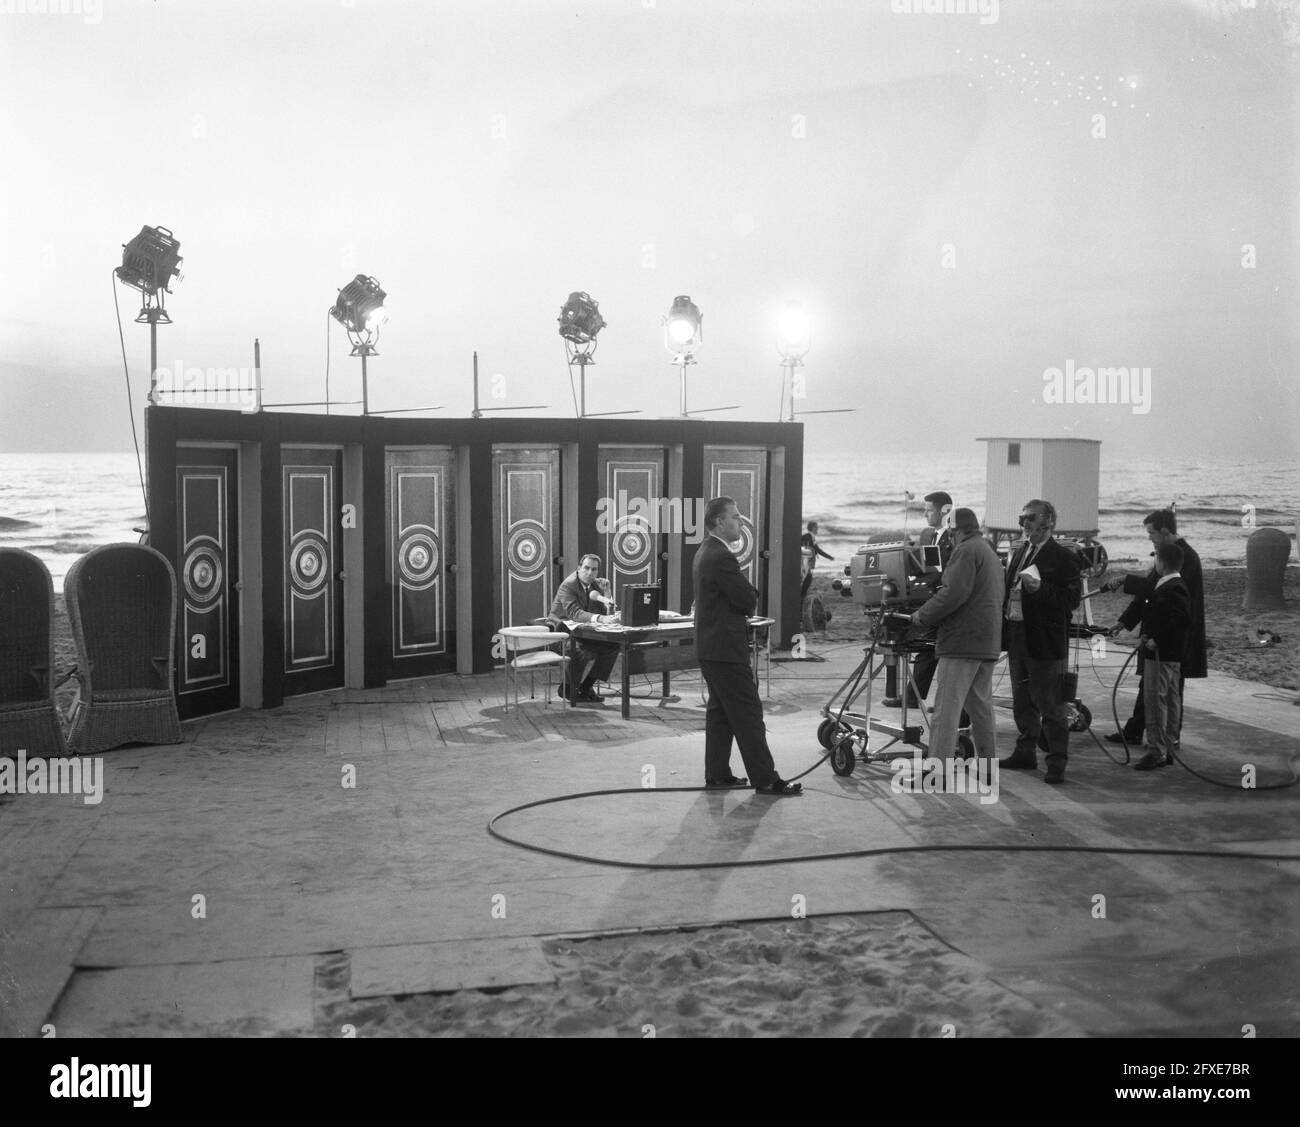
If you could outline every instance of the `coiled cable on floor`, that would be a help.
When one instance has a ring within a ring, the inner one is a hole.
[[[1300,861],[1300,857],[1292,854],[1156,847],[1134,847],[1067,845],[998,845],[958,844],[876,847],[787,857],[694,862],[648,862],[615,860],[526,842],[510,836],[498,828],[499,823],[515,814],[544,806],[596,797],[706,792],[720,794],[728,790],[749,788],[676,787],[608,789],[575,793],[534,800],[503,811],[492,818],[486,828],[489,835],[507,844],[530,851],[575,861],[625,869],[673,871],[743,868],[912,853],[995,852],[1111,854],[1260,860],[1267,861]],[[811,770],[826,760],[822,758]]]

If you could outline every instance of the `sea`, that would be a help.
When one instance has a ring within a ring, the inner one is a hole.
[[[1194,462],[1189,460],[1121,459],[1103,451],[1097,538],[1115,563],[1147,564],[1151,548],[1142,530],[1142,518],[1153,509],[1175,504],[1181,533],[1209,566],[1243,564],[1247,537],[1256,527],[1277,526],[1295,538],[1300,512],[1300,465],[1222,457]],[[142,485],[134,453],[0,453],[0,545],[26,548],[47,563],[58,591],[72,562],[95,547],[116,542],[137,542],[146,522]],[[803,521],[818,520],[820,546],[843,564],[871,534],[920,531],[924,493],[945,488],[959,506],[970,507],[983,517],[985,490],[985,454],[982,446],[968,455],[927,453],[923,462],[897,454],[810,452],[805,461]]]

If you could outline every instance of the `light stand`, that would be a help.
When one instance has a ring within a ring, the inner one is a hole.
[[[338,299],[329,313],[344,326],[352,347],[351,355],[361,357],[363,416],[368,414],[368,357],[379,355],[376,348],[380,327],[388,318],[384,305],[387,295],[374,277],[359,274],[338,292]]]

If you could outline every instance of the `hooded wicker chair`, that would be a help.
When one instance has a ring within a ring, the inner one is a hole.
[[[68,753],[54,700],[55,681],[52,631],[53,609],[53,586],[49,571],[37,557],[21,549],[0,547],[0,755],[11,757],[21,749],[30,756],[63,757]]]
[[[68,740],[71,749],[83,755],[132,743],[167,744],[183,741],[173,690],[176,583],[172,565],[155,549],[135,544],[116,544],[95,549],[71,565],[65,581],[65,599],[76,643],[81,656],[80,681],[81,695]]]

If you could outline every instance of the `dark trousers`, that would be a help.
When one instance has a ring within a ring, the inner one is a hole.
[[[1037,746],[1042,743],[1048,768],[1058,767],[1063,770],[1068,758],[1069,729],[1066,717],[1062,681],[1066,666],[1065,659],[1035,660],[1028,655],[1023,622],[1011,622],[1008,631],[1008,669],[1012,684],[1013,712],[1018,732],[1015,750],[1017,754],[1034,755]]]
[[[730,763],[733,738],[738,743],[746,774],[753,786],[765,786],[779,778],[767,743],[762,704],[751,667],[748,662],[721,662],[701,659],[700,666],[709,691],[706,715],[705,780],[722,779],[731,774]]]
[[[801,602],[806,598],[813,579],[813,571],[809,570],[804,576],[801,583],[801,589],[800,596]]]
[[[1128,744],[1138,745],[1142,743],[1145,730],[1145,683],[1140,677],[1137,696],[1132,715],[1123,727],[1124,738]],[[1185,677],[1180,673],[1178,684],[1178,697],[1181,706],[1184,692]],[[1180,739],[1182,716],[1180,712],[1178,728],[1172,734],[1175,741]]]
[[[620,652],[618,644],[573,640],[570,655],[573,684],[582,689],[589,689],[596,680],[607,681]]]

